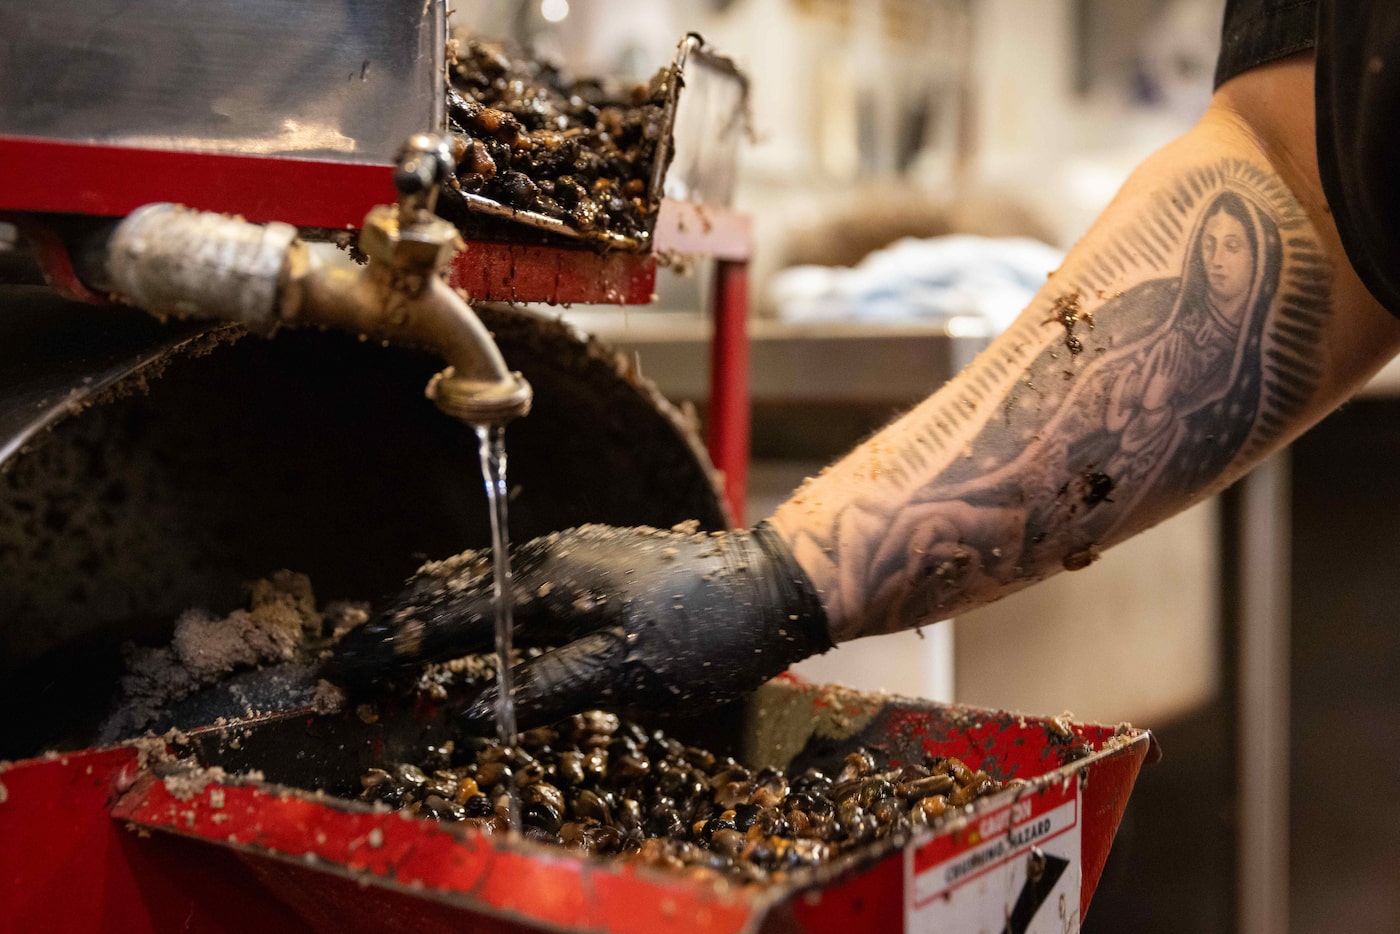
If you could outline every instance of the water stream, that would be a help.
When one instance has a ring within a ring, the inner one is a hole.
[[[507,520],[506,454],[504,440],[504,428],[500,426],[478,426],[479,450],[489,509],[492,534],[493,593],[495,606],[495,639],[498,695],[496,712],[498,736],[503,745],[511,745],[515,742],[516,728],[511,665],[512,639],[511,575]]]
[[[508,746],[514,744],[517,732],[513,691],[512,656],[512,585],[507,517],[507,461],[504,438],[504,426],[482,426],[476,428],[479,440],[479,453],[487,498],[492,534],[493,593],[495,613],[495,640],[498,695],[496,705],[497,732],[501,743]],[[520,816],[518,797],[513,781],[507,781],[506,823],[509,828],[518,828]]]

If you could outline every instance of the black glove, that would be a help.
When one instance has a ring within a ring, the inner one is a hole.
[[[753,530],[711,534],[585,526],[535,539],[513,550],[515,645],[556,647],[515,668],[516,714],[522,730],[597,705],[627,710],[677,708],[698,711],[753,689],[794,662],[832,647],[823,609],[808,578],[777,534],[764,524]],[[490,650],[495,643],[491,569],[487,552],[472,552],[422,568],[403,592],[340,641],[332,661],[333,673],[352,682],[370,680],[423,664]],[[487,721],[494,715],[495,689],[491,688],[468,710],[468,718]]]

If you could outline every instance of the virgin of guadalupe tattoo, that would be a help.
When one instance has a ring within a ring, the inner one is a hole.
[[[1266,212],[1244,196],[1227,189],[1208,201],[1191,236],[1181,278],[1150,280],[1106,304],[1101,313],[1106,319],[1120,303],[1140,310],[1151,306],[1164,307],[1161,323],[1140,349],[1103,370],[1102,421],[1075,444],[1078,456],[1092,459],[1093,470],[1111,478],[1124,507],[1148,495],[1192,495],[1220,475],[1240,451],[1259,411],[1263,364],[1261,350],[1265,323],[1277,292],[1282,256],[1278,226]]]
[[[1028,359],[1004,361],[1003,368],[1026,376],[996,400],[997,414],[976,425],[956,408],[981,401],[976,381],[929,421],[965,426],[970,442],[952,451],[955,432],[944,431],[943,457],[912,450],[924,437],[909,433],[911,449],[886,481],[903,487],[900,495],[885,489],[849,504],[837,517],[821,550],[861,566],[838,568],[847,607],[859,601],[876,609],[863,632],[888,630],[943,616],[987,591],[1041,578],[1060,565],[1072,569],[1089,563],[1098,547],[1154,523],[1210,489],[1237,459],[1254,455],[1273,443],[1308,400],[1320,373],[1316,340],[1329,307],[1328,273],[1298,205],[1275,178],[1247,164],[1233,161],[1191,173],[1165,189],[1156,204],[1099,255],[1064,274],[1064,292],[1050,293],[1051,313],[1041,321],[1021,319]]]

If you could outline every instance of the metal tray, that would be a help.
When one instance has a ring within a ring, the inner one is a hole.
[[[706,47],[702,36],[691,32],[680,41],[674,60],[666,70],[663,130],[657,149],[646,194],[649,219],[653,228],[663,195],[720,206],[728,205],[734,187],[738,147],[748,128],[748,81],[731,60]],[[651,228],[641,237],[631,237],[607,231],[580,231],[561,220],[540,213],[511,207],[478,194],[446,188],[442,195],[459,202],[472,214],[509,221],[555,237],[587,243],[603,248],[645,253],[651,247]],[[668,168],[675,164],[677,179],[668,184]]]
[[[910,839],[887,839],[842,862],[762,888],[573,855],[568,851],[387,812],[342,797],[366,765],[397,760],[447,735],[446,708],[415,704],[368,722],[354,714],[247,722],[210,728],[180,738],[186,760],[157,764],[149,742],[0,765],[0,877],[9,890],[0,902],[0,929],[35,929],[61,911],[68,920],[120,919],[124,930],[236,929],[392,932],[562,930],[613,932],[869,931],[916,932],[979,930],[1076,930],[1090,902],[1139,768],[1155,748],[1148,732],[852,692],[778,679],[745,704],[699,722],[666,724],[675,735],[736,754],[750,765],[828,766],[857,744],[876,746],[897,760],[927,753],[955,755],[997,777],[1027,780]]]

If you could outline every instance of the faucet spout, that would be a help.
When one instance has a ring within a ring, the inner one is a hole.
[[[442,357],[449,367],[432,378],[426,394],[446,413],[474,425],[501,424],[528,412],[533,398],[530,386],[520,375],[509,369],[492,337],[466,301],[438,275],[428,275],[413,289],[386,259],[372,255],[369,265],[361,266],[330,244],[304,244],[302,254],[292,259],[286,278],[283,322],[330,327],[399,345],[432,351]]]
[[[295,228],[281,223],[258,225],[223,215],[192,211],[175,204],[151,204],[138,209],[116,226],[101,252],[106,264],[92,277],[124,299],[157,315],[227,319],[267,333],[282,325],[311,325],[341,329],[393,343],[430,350],[442,356],[449,366],[431,380],[426,392],[444,412],[474,425],[499,425],[529,412],[533,391],[521,375],[509,370],[494,341],[464,298],[445,282],[441,273],[462,245],[455,226],[431,213],[437,189],[452,162],[442,137],[418,133],[405,144],[395,176],[399,202],[370,209],[359,242],[370,262],[360,266],[329,244],[302,242]]]

